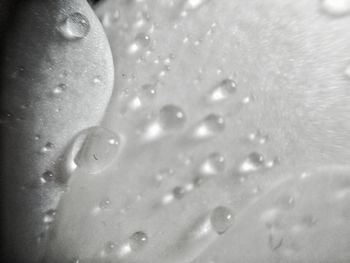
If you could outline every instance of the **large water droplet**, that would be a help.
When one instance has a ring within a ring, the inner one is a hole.
[[[236,90],[236,84],[233,80],[229,79],[224,79],[219,83],[209,92],[208,97],[209,101],[213,102],[217,102],[222,101],[228,99],[231,95],[235,94]]]
[[[209,114],[195,127],[194,134],[195,138],[200,139],[204,139],[212,137],[225,130],[225,122],[223,117],[219,115],[215,114]]]
[[[185,124],[186,118],[184,111],[179,107],[174,105],[165,105],[160,109],[159,114],[159,118],[158,116],[160,126],[165,130],[170,130],[177,129],[181,128]]]
[[[350,14],[350,0],[320,0],[321,4],[321,9],[328,14],[334,16],[342,16]]]
[[[215,152],[216,153],[211,153],[201,164],[199,167],[199,171],[198,172],[200,175],[207,176],[217,175],[223,172],[225,168],[225,159],[223,155],[219,153]]]
[[[79,133],[76,137],[66,156],[67,162],[67,169],[72,172],[74,170],[78,167],[88,172],[93,174],[98,173],[107,168],[113,161],[117,155],[119,149],[120,143],[120,138],[118,135],[111,131],[101,127],[91,127]]]
[[[142,249],[147,243],[148,242],[148,238],[147,234],[141,231],[139,231],[132,234],[129,239],[129,245],[132,251],[138,251]]]
[[[58,28],[59,31],[63,37],[69,40],[75,40],[80,39],[86,37],[90,30],[90,24],[88,20],[85,16],[80,13],[76,12],[71,14],[62,22],[60,24]]]
[[[226,207],[222,206],[217,206],[219,207],[214,208],[211,214],[210,218],[211,224],[213,228],[218,234],[222,234],[226,232],[231,225],[232,225],[234,220],[234,216],[231,210]]]

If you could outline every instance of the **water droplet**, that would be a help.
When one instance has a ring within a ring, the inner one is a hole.
[[[96,76],[95,78],[94,76],[93,82],[94,84],[98,84],[101,83],[101,77],[100,76]]]
[[[51,224],[54,220],[56,215],[56,210],[52,209],[51,209],[47,211],[44,216],[43,221],[43,222],[47,224]]]
[[[214,208],[211,214],[210,218],[211,224],[213,228],[219,235],[225,233],[228,229],[233,224],[234,216],[230,209],[226,207],[222,206],[217,206],[219,207]]]
[[[252,96],[247,96],[243,98],[242,101],[243,104],[248,104],[252,102],[253,98]]]
[[[67,85],[63,83],[60,84],[53,89],[53,91],[52,91],[54,95],[58,95],[62,93],[67,89]]]
[[[194,132],[194,136],[198,139],[204,139],[212,137],[225,130],[225,122],[223,117],[219,115],[215,114],[209,114],[196,126]]]
[[[147,97],[152,98],[156,95],[157,91],[156,85],[148,84],[144,84],[146,85],[142,85],[141,89],[143,94]]]
[[[136,110],[140,108],[142,105],[142,101],[141,103],[140,97],[137,96],[135,97],[128,103],[127,107],[132,110]]]
[[[295,201],[294,197],[289,195],[284,195],[280,197],[277,201],[277,205],[282,208],[285,209],[290,209],[294,207]]]
[[[150,44],[151,40],[149,36],[149,35],[146,34],[142,32],[138,34],[137,34],[135,38],[133,43],[130,45],[128,49],[129,53],[135,53],[139,51],[141,47],[144,48],[148,47]]]
[[[186,119],[185,113],[184,112],[180,107],[173,105],[165,105],[160,109],[159,114],[159,118],[158,116],[160,126],[165,130],[169,130],[178,129],[184,126]]]
[[[276,226],[279,224],[281,212],[279,209],[273,208],[274,209],[270,208],[272,209],[265,210],[262,214],[260,218],[260,219],[266,226],[266,227],[270,229],[271,228],[274,226]]]
[[[223,172],[225,168],[225,160],[224,156],[219,153],[215,152],[216,153],[211,153],[201,164],[198,171],[200,175],[207,176],[217,175]]]
[[[248,155],[248,156],[242,163],[239,168],[239,171],[245,173],[250,172],[254,172],[264,167],[264,156],[256,152],[253,152]]]
[[[148,238],[146,234],[147,233],[141,232],[143,231],[140,231],[133,233],[129,239],[129,245],[132,251],[138,251],[142,249],[147,243],[148,242]]]
[[[193,185],[197,187],[201,186],[203,184],[204,180],[205,179],[200,176],[196,176],[193,180]]]
[[[176,199],[180,199],[184,197],[182,196],[184,196],[186,192],[185,188],[181,187],[182,186],[178,186],[173,189],[173,194]]]
[[[49,171],[45,171],[42,175],[40,179],[42,183],[45,183],[50,182],[54,180],[54,176],[53,172]]]
[[[102,210],[107,209],[111,204],[111,203],[110,199],[107,198],[103,200],[99,203],[99,208]]]
[[[103,252],[105,253],[103,254],[109,254],[113,253],[116,249],[116,244],[114,242],[110,241],[109,241],[105,244]]]
[[[275,167],[275,166],[280,164],[280,159],[277,157],[274,158],[274,159],[267,161],[265,161],[265,166],[266,168],[270,168],[270,169],[274,167]]]
[[[273,228],[269,230],[268,241],[268,245],[271,250],[275,250],[279,249],[282,245],[283,241],[283,237],[281,232]]]
[[[312,215],[310,214],[306,214],[308,215],[304,215],[301,220],[302,224],[310,228],[311,227],[312,227],[317,223],[317,219]]]
[[[150,37],[146,34],[142,32],[138,34],[135,38],[135,42],[139,44],[140,46],[145,47],[149,46],[150,42]]]
[[[47,142],[40,150],[41,153],[45,153],[50,152],[54,149],[54,144],[50,142]]]
[[[254,132],[249,134],[248,137],[248,139],[252,142],[261,144],[265,144],[268,139],[268,135],[262,133],[258,130]]]
[[[109,27],[114,23],[115,23],[119,20],[120,16],[120,13],[119,8],[112,13],[108,12],[104,14],[101,20],[102,23],[105,28]]]
[[[89,173],[95,174],[100,172],[108,167],[113,161],[117,155],[120,147],[120,137],[113,132],[102,127],[97,126],[88,128],[80,132],[75,138],[67,154],[66,155],[67,169],[71,172],[78,168],[85,170]]]
[[[229,79],[224,79],[213,88],[209,93],[208,97],[209,101],[213,102],[217,102],[222,101],[228,99],[231,95],[235,94],[236,90],[236,84],[233,80]]]
[[[174,172],[173,169],[169,168],[163,168],[165,169],[160,169],[156,175],[155,178],[158,183],[158,185],[164,180],[165,180],[171,176]]]
[[[62,22],[60,24],[58,28],[59,32],[61,33],[63,37],[69,40],[75,40],[80,39],[86,37],[90,30],[90,24],[88,20],[85,16],[80,13],[76,12],[71,14]]]
[[[350,14],[350,0],[320,0],[321,4],[321,9],[328,14],[334,16],[342,16]]]

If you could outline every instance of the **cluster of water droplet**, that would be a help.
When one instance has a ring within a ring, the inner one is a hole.
[[[230,102],[234,96],[238,96],[240,86],[231,77],[227,76],[222,78],[207,89],[204,95],[205,99],[205,106],[213,110],[205,113],[193,123],[189,123],[195,116],[190,116],[191,112],[185,112],[184,108],[176,104],[164,104],[150,117],[146,119],[146,124],[143,128],[141,137],[147,141],[152,141],[172,135],[185,138],[185,142],[204,143],[210,139],[219,137],[226,132],[226,127],[231,120],[222,112],[216,113],[214,108],[221,103]],[[121,136],[110,130],[99,126],[89,128],[82,131],[74,138],[66,154],[65,164],[69,173],[73,173],[78,170],[87,175],[93,174],[97,175],[111,168],[116,161],[118,156],[124,153],[121,148]],[[203,181],[224,174],[228,164],[223,154],[218,151],[215,151],[206,156],[192,171],[185,171],[193,174],[192,180],[186,183],[170,182],[171,188],[163,197],[162,203],[166,204],[184,199],[186,195],[202,185]],[[271,250],[278,250],[283,244],[283,234],[278,228],[280,212],[294,208],[296,198],[292,195],[286,195],[280,197],[276,202],[275,207],[265,212],[261,217],[268,230],[268,244]],[[110,241],[106,242],[101,255],[104,256],[114,254],[121,259],[133,252],[139,252],[149,243],[149,237],[144,231],[137,231],[130,235],[126,241],[119,244]],[[205,235],[216,233],[216,238],[228,231],[233,225],[236,214],[227,206],[218,206],[210,211],[204,229]],[[85,38],[89,34],[90,24],[88,20],[82,13],[72,13],[59,24],[58,31],[66,40],[75,41]],[[278,165],[279,159],[270,160],[262,153],[252,150],[233,167],[241,174],[255,174]],[[136,31],[127,50],[128,54],[132,56],[136,54],[141,56],[147,53],[152,46],[151,29],[146,30],[144,25],[150,21],[143,16],[135,24]],[[146,82],[137,90],[136,94],[127,104],[126,108],[136,111],[146,105],[155,108],[154,99],[158,94],[157,85],[152,82]],[[321,9],[332,15],[341,16],[350,13],[350,2],[346,0],[339,0],[335,1],[321,0]],[[270,140],[269,135],[257,130],[246,136],[254,147],[264,147]],[[189,0],[184,2],[181,13],[183,17],[202,6],[207,1],[201,0]],[[103,25],[107,28],[119,21],[121,11],[117,10],[113,13],[106,13],[102,20]],[[157,187],[162,189],[162,182],[175,174],[171,168],[160,170],[156,177]],[[110,198],[105,198],[98,203],[98,211],[112,210]],[[40,179],[42,183],[54,182],[55,174],[48,170],[43,172]],[[59,96],[69,88],[65,83],[59,83],[52,91],[52,95]],[[48,210],[43,219],[44,224],[50,224],[55,220],[56,210]],[[305,215],[300,222],[310,227],[315,225],[317,221],[313,215]],[[52,151],[55,147],[53,143],[48,142],[39,150],[43,155]],[[243,105],[251,102],[251,96],[246,96],[241,101]],[[164,67],[158,77],[162,77],[169,68]],[[164,60],[164,65],[169,66],[171,60],[170,57]],[[100,77],[95,77],[92,82],[96,84],[101,82]],[[350,69],[348,66],[344,71],[346,76],[350,76]],[[154,64],[160,64],[159,59],[154,59]],[[186,44],[189,40],[187,36],[182,43]],[[124,141],[128,142],[128,133]],[[216,28],[215,23],[210,32]],[[222,74],[221,70],[218,70],[218,75]]]

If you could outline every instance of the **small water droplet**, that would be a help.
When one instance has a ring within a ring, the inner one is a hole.
[[[158,182],[158,185],[164,180],[168,179],[171,175],[173,175],[174,172],[173,169],[169,168],[164,168],[159,170],[155,177],[156,182]]]
[[[236,84],[233,80],[229,79],[224,79],[219,83],[209,92],[208,97],[209,101],[213,102],[217,102],[222,101],[227,99],[231,96],[236,93]]]
[[[258,130],[254,132],[249,134],[248,137],[249,140],[254,143],[265,144],[268,139],[268,135],[261,133],[262,132]]]
[[[114,23],[115,23],[119,20],[120,16],[120,13],[119,8],[112,13],[108,12],[104,14],[101,20],[103,26],[107,28],[108,27],[109,27]]]
[[[252,96],[247,96],[243,98],[242,101],[243,104],[248,104],[252,102],[253,98]]]
[[[204,139],[212,137],[225,130],[225,122],[223,117],[219,115],[215,114],[209,114],[195,127],[194,134],[195,138],[200,139]]]
[[[58,28],[59,31],[63,37],[69,40],[77,40],[86,37],[90,30],[90,24],[88,20],[83,14],[77,12],[69,15],[65,20],[61,22]]]
[[[201,164],[198,171],[200,175],[204,176],[208,176],[217,175],[223,172],[225,168],[225,159],[223,155],[219,153],[215,152],[213,153],[211,153]]]
[[[60,84],[53,89],[53,91],[52,91],[54,95],[58,95],[62,93],[67,89],[67,85],[63,83]]]
[[[321,9],[326,13],[333,16],[342,16],[350,14],[350,0],[320,0],[321,4]]]
[[[109,254],[113,253],[116,249],[116,244],[114,242],[110,241],[109,241],[105,244],[103,252],[105,253],[103,254]]]
[[[47,224],[51,224],[54,220],[56,215],[56,210],[52,209],[51,209],[47,211],[44,216],[43,221],[43,222]]]
[[[111,202],[109,198],[107,198],[103,200],[99,203],[99,208],[102,210],[107,209],[109,206],[110,208]]]
[[[315,224],[316,226],[317,220],[314,216],[310,214],[307,214],[303,216],[301,220],[302,224],[310,228],[314,226]]]
[[[265,163],[263,155],[260,154],[256,152],[253,152],[248,155],[248,156],[241,164],[239,168],[239,171],[245,173],[253,172],[257,171],[263,167],[264,167],[264,163]]]
[[[165,105],[160,109],[159,114],[159,118],[158,116],[160,126],[165,130],[169,130],[178,129],[184,126],[186,119],[185,113],[184,112],[180,107],[173,105]]]
[[[204,180],[204,178],[200,176],[196,176],[193,180],[193,185],[197,187],[201,186],[203,184]]]
[[[157,89],[156,85],[149,84],[146,84],[142,85],[141,89],[143,94],[147,97],[151,98],[155,97],[156,93],[157,93]]]
[[[280,210],[275,208],[270,208],[272,209],[265,210],[262,214],[260,218],[260,219],[265,225],[268,229],[273,228],[271,227],[276,226],[279,224],[281,212]]]
[[[41,180],[42,183],[45,183],[50,182],[54,180],[54,176],[53,172],[49,171],[45,171],[41,176],[40,180]]]
[[[295,198],[293,196],[289,195],[284,195],[280,197],[277,201],[277,205],[282,208],[285,209],[290,209],[294,207],[295,202]]]
[[[129,239],[129,245],[132,251],[138,251],[142,249],[148,242],[148,238],[147,234],[141,231],[136,231],[138,232],[133,233]]]
[[[140,34],[137,34],[134,40],[131,44],[128,49],[129,53],[133,54],[134,53],[138,52],[140,49],[141,48],[145,48],[149,46],[151,41],[150,36],[142,32],[138,33]]]
[[[41,153],[44,153],[51,152],[54,148],[55,147],[53,143],[49,142],[47,142],[40,150]]]
[[[94,84],[98,84],[101,83],[101,77],[100,76],[96,76],[95,78],[94,76],[93,82]]]
[[[185,188],[181,187],[182,186],[178,186],[173,189],[173,194],[176,199],[180,199],[184,197],[182,196],[184,196],[186,192]]]
[[[273,228],[269,230],[268,239],[268,245],[270,249],[274,251],[275,250],[279,249],[282,245],[283,241],[283,236],[281,232]]]
[[[142,105],[142,103],[139,96],[134,97],[128,104],[127,107],[132,110],[136,110],[140,108]]]
[[[219,206],[215,208],[214,208],[211,214],[210,218],[211,224],[215,232],[216,232],[220,235],[224,233],[230,228],[233,223],[234,219],[234,215],[233,214],[229,208],[223,206]]]
[[[146,34],[142,32],[138,34],[135,38],[135,42],[139,44],[140,46],[145,47],[149,46],[150,42],[150,37]]]

